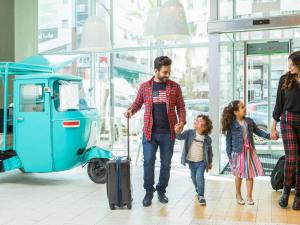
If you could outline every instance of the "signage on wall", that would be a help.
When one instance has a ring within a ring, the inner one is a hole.
[[[289,53],[289,42],[287,41],[288,42],[270,41],[272,42],[256,43],[248,43],[247,46],[247,55],[268,55],[284,53]]]
[[[45,29],[39,29],[39,32],[38,37],[39,43],[45,42],[50,40],[55,39],[58,37],[58,28],[49,28]]]

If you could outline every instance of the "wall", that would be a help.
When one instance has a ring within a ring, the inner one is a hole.
[[[34,55],[38,53],[38,0],[0,0],[0,62],[5,61],[19,61],[29,56]],[[4,107],[3,106],[3,95],[2,84],[0,84],[0,108]],[[10,83],[10,88],[12,88],[12,82],[8,82]]]

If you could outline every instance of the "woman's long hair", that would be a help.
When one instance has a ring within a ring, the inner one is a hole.
[[[286,75],[286,77],[283,84],[282,89],[285,90],[289,89],[293,86],[294,82],[296,82],[295,78],[297,75],[298,74],[293,74],[289,72],[287,72]],[[287,58],[292,61],[295,66],[300,70],[300,51],[295,51]]]
[[[230,102],[228,106],[225,107],[222,114],[221,123],[222,127],[221,130],[223,134],[226,134],[228,130],[229,130],[231,125],[236,118],[234,112],[239,110],[239,105],[240,101],[239,100],[235,100],[231,102]]]

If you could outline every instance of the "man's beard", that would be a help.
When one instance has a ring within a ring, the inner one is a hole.
[[[169,78],[167,77],[159,77],[158,75],[158,78],[161,82],[166,83],[167,82]]]

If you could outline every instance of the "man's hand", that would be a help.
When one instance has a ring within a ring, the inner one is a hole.
[[[125,117],[127,118],[131,118],[132,116],[132,110],[128,109],[124,114]]]
[[[182,132],[183,128],[184,127],[182,127],[177,124],[174,126],[175,132],[176,134],[180,134]]]
[[[184,125],[181,121],[180,123],[178,123],[174,126],[175,132],[176,134],[180,134],[182,132]]]

